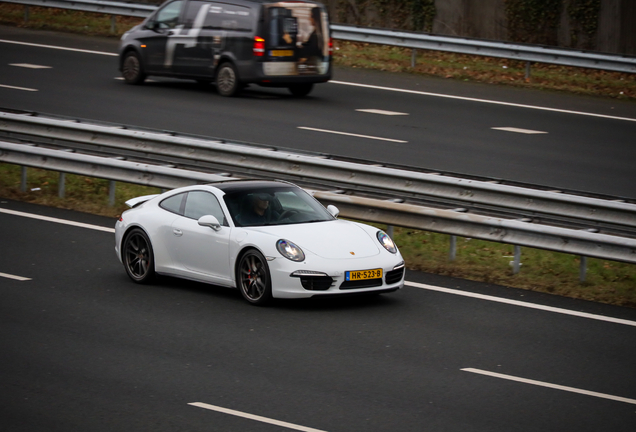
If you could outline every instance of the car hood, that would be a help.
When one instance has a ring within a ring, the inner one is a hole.
[[[380,253],[379,242],[362,228],[355,223],[339,220],[334,221],[289,225],[261,227],[253,229],[293,242],[306,253],[311,253],[327,259],[345,259],[370,257]]]

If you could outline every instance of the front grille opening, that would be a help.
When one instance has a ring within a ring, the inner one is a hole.
[[[342,290],[377,287],[382,285],[383,283],[381,278],[375,278],[377,279],[372,279],[353,281],[346,281],[341,284],[339,289]]]
[[[334,281],[331,277],[327,276],[301,276],[300,278],[301,284],[304,289],[312,291],[326,291],[332,286]]]
[[[387,272],[385,274],[385,281],[387,285],[398,283],[402,278],[404,274],[405,269],[403,265],[401,268]]]

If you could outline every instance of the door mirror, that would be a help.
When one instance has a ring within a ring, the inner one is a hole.
[[[221,225],[216,217],[211,215],[205,215],[198,219],[198,224],[201,226],[206,226],[214,230],[214,231],[218,231],[221,229]]]
[[[335,206],[333,205],[328,205],[327,209],[332,216],[337,217],[338,217],[339,213],[339,209]]]

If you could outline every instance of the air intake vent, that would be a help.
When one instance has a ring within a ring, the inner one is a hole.
[[[405,269],[406,268],[402,267],[401,268],[387,272],[386,271],[385,277],[385,281],[387,285],[389,285],[397,283],[401,280],[404,274]]]

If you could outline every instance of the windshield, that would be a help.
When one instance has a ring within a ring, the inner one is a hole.
[[[254,190],[235,192],[225,195],[224,199],[235,225],[240,227],[282,225],[327,221],[335,219],[320,203],[300,188],[283,186],[283,187],[266,188]]]

